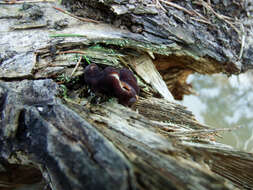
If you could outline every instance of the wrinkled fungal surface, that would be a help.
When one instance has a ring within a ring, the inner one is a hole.
[[[114,96],[118,98],[120,103],[127,106],[130,106],[137,101],[138,95],[140,90],[138,86],[137,81],[132,72],[129,70],[125,68],[118,70],[112,67],[107,67],[103,70],[102,70],[95,64],[89,64],[85,69],[84,74],[85,82],[90,86],[92,91],[109,95]]]

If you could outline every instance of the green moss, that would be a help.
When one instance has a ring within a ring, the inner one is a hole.
[[[118,47],[125,48],[131,48],[139,50],[146,52],[148,51],[159,54],[164,55],[169,55],[175,51],[182,49],[178,46],[178,45],[174,43],[167,45],[158,45],[150,43],[146,43],[133,40],[121,39],[98,39],[91,41],[97,45],[95,46],[100,46],[100,44],[111,45],[120,46]]]

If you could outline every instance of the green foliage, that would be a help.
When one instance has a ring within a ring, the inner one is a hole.
[[[88,64],[92,64],[91,63],[88,57],[84,55],[83,57]]]
[[[62,74],[58,76],[56,80],[62,83],[69,83],[71,81],[71,77],[70,77],[65,74]]]
[[[96,45],[89,48],[90,49],[99,50],[104,49],[100,44],[96,44]]]
[[[59,93],[60,97],[67,98],[67,91],[68,91],[67,87],[63,84],[62,84],[60,85],[59,86]]]
[[[96,45],[89,48],[89,49],[94,50],[105,52],[107,54],[116,54],[115,50],[107,47],[108,48],[106,48],[102,46],[100,45],[102,44],[96,44]]]

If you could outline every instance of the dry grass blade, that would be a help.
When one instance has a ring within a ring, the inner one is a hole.
[[[79,66],[81,62],[82,58],[81,55],[78,61],[71,74],[70,76],[71,78]]]
[[[61,9],[62,8],[58,8],[54,6],[53,7],[53,8],[59,11],[72,17],[82,21],[85,22],[89,22],[96,23],[97,24],[101,22],[97,21],[91,19],[79,17],[72,14],[66,11]]]
[[[194,18],[196,17],[191,17],[191,19],[196,21],[201,22],[207,24],[212,25],[210,22],[202,19]]]
[[[201,14],[194,10],[192,10],[195,14],[201,18],[202,19],[198,19],[201,20],[203,23],[203,21],[208,24],[211,24],[211,22]],[[195,17],[195,19],[196,19],[196,18]]]

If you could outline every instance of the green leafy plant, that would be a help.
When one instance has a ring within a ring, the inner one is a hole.
[[[84,55],[83,57],[88,64],[92,64],[91,63],[88,57]]]
[[[58,76],[56,80],[59,82],[64,83],[69,83],[71,81],[71,77],[70,77],[65,74],[62,74]]]
[[[62,84],[60,85],[59,86],[59,95],[64,98],[67,98],[67,91],[68,91],[67,87],[63,84]]]

